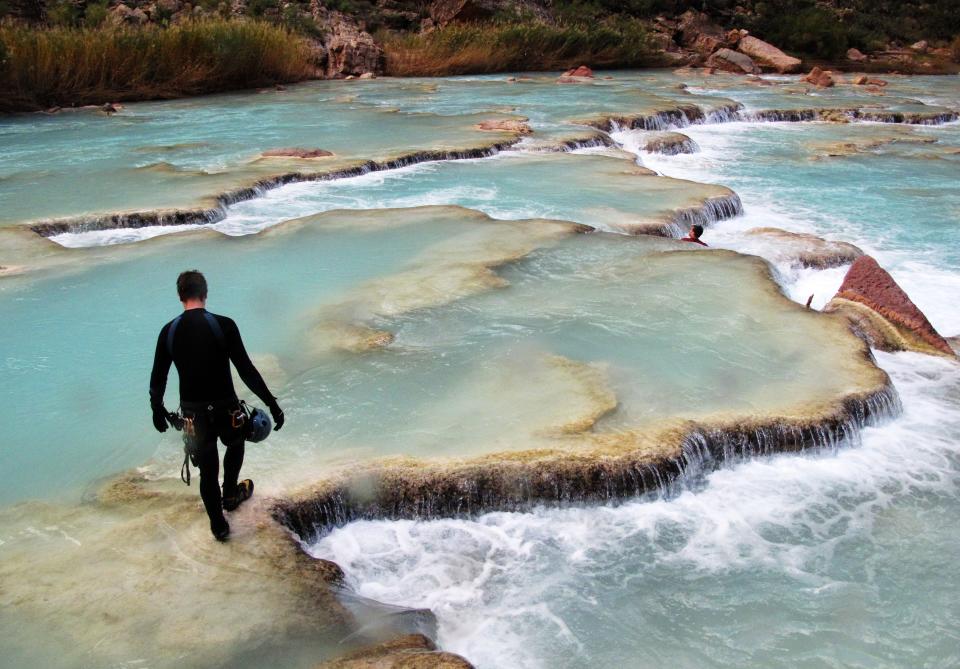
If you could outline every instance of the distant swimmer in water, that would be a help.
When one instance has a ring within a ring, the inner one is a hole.
[[[207,284],[202,272],[191,270],[180,274],[177,280],[177,289],[184,311],[160,330],[150,382],[150,401],[155,428],[161,433],[167,431],[168,423],[183,431],[185,457],[181,477],[189,484],[189,460],[200,469],[200,492],[214,537],[223,542],[229,535],[230,529],[222,511],[233,511],[253,494],[253,483],[251,479],[238,480],[244,457],[244,441],[260,442],[270,431],[270,419],[259,409],[252,409],[237,398],[229,366],[232,362],[242,380],[268,407],[277,431],[284,425],[284,414],[245,350],[237,325],[228,317],[212,314],[206,310]],[[164,406],[164,395],[170,364],[175,364],[179,375],[180,413],[168,413]],[[219,484],[219,467],[218,438],[226,447],[222,496]]]
[[[696,224],[691,226],[687,236],[681,239],[681,241],[695,243],[705,247],[709,246],[699,238],[703,235],[703,226]]]

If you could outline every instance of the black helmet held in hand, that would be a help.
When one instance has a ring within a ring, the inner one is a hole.
[[[270,433],[272,428],[271,419],[264,410],[254,407],[249,412],[246,424],[246,440],[253,443],[257,443],[266,439]]]

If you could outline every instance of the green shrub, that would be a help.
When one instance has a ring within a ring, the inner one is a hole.
[[[97,27],[104,23],[108,15],[108,0],[101,0],[98,2],[92,2],[87,5],[84,14],[83,25],[92,28]]]
[[[55,0],[57,1],[48,3],[46,10],[46,18],[48,23],[54,26],[75,26],[79,24],[81,16],[81,11],[78,5],[68,0]]]

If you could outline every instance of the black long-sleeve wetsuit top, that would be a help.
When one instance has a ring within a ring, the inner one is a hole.
[[[150,384],[150,402],[153,409],[161,409],[171,361],[175,364],[179,374],[181,403],[202,403],[236,399],[230,368],[231,360],[244,383],[269,407],[275,402],[263,379],[251,361],[244,347],[238,328],[233,320],[224,316],[214,315],[222,330],[224,342],[218,339],[206,317],[204,308],[185,310],[174,333],[172,359],[168,347],[168,333],[173,321],[162,327],[158,338]]]

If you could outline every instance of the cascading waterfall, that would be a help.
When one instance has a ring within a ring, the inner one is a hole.
[[[891,385],[869,396],[846,398],[840,411],[819,421],[800,424],[773,422],[755,425],[692,428],[683,438],[678,455],[653,462],[627,457],[586,462],[547,461],[528,464],[507,462],[496,465],[466,466],[458,470],[422,471],[409,481],[403,471],[374,470],[360,480],[350,480],[306,499],[278,503],[273,516],[309,543],[333,529],[358,520],[462,518],[492,511],[523,511],[538,505],[557,505],[609,503],[651,494],[673,494],[695,477],[724,465],[782,452],[831,451],[855,441],[863,428],[898,415],[901,401]]]

